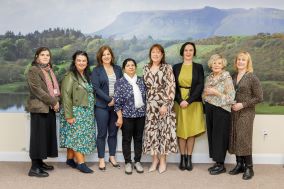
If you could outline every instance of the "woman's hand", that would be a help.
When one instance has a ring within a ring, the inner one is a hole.
[[[167,111],[167,107],[166,106],[162,106],[159,110],[160,115],[163,117],[166,115]]]
[[[59,102],[57,102],[55,106],[53,108],[54,111],[57,112],[59,111]]]
[[[116,126],[119,128],[121,128],[123,123],[123,121],[122,117],[118,117],[118,118],[116,122]]]
[[[219,96],[220,94],[218,90],[212,87],[206,87],[204,90],[204,94],[207,96]]]
[[[75,118],[67,118],[66,120],[71,126],[74,122],[75,124],[76,119],[75,121]]]
[[[186,108],[189,104],[187,101],[183,100],[180,104],[181,109],[182,108]]]
[[[108,104],[109,107],[114,106],[114,99],[112,97],[112,99]]]
[[[233,105],[232,108],[234,111],[238,111],[244,108],[242,103],[237,103]]]

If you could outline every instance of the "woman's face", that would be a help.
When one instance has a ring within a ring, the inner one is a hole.
[[[39,55],[37,57],[37,63],[44,64],[48,64],[50,61],[50,55],[49,51],[41,51]]]
[[[77,70],[79,73],[83,73],[85,69],[86,68],[88,63],[87,61],[87,57],[83,55],[79,55],[77,56],[76,57],[75,62],[75,66]]]
[[[248,58],[247,57],[243,55],[239,55],[236,62],[236,66],[238,70],[247,70],[248,62]]]
[[[136,67],[133,61],[128,61],[126,65],[125,64],[124,72],[129,76],[134,76],[136,72]]]
[[[192,45],[188,44],[189,45],[186,45],[184,49],[183,56],[184,60],[192,60],[193,58],[194,53],[194,49]]]
[[[153,62],[154,63],[160,63],[162,58],[163,58],[163,53],[156,47],[154,47],[151,52],[151,59]]]
[[[213,62],[212,66],[211,70],[212,68],[213,73],[217,74],[221,73],[224,67],[222,60],[223,59],[217,59],[217,60]]]
[[[110,64],[112,60],[112,56],[109,50],[107,49],[103,52],[102,59],[103,64]]]

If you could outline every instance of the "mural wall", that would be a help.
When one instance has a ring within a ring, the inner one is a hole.
[[[261,4],[257,1],[252,1],[242,7],[232,7],[232,0],[228,6],[226,1],[201,1],[193,7],[190,0],[185,1],[181,0],[179,4],[173,2],[169,0],[143,1],[118,0],[114,1],[99,1],[93,2],[88,0],[76,1],[62,1],[58,3],[52,0],[48,1],[36,1],[21,2],[15,1],[1,2],[0,15],[1,24],[0,29],[0,112],[23,112],[25,100],[27,96],[27,86],[25,80],[25,72],[31,61],[36,48],[42,46],[48,46],[52,52],[52,60],[55,72],[60,80],[69,67],[71,60],[71,56],[77,49],[88,51],[92,64],[96,65],[95,55],[100,46],[106,44],[111,46],[115,52],[117,64],[121,64],[124,59],[130,57],[137,61],[140,75],[142,68],[148,61],[148,51],[150,46],[155,43],[161,43],[166,48],[166,59],[168,63],[173,64],[180,62],[179,51],[180,45],[186,41],[194,41],[197,45],[197,56],[195,61],[203,65],[207,75],[209,73],[207,62],[210,56],[215,53],[221,53],[226,57],[229,63],[228,70],[233,73],[232,65],[236,54],[241,50],[249,51],[252,55],[255,74],[260,78],[264,91],[264,102],[257,107],[257,113],[264,114],[284,114],[284,3],[279,0],[269,2],[272,4]]]

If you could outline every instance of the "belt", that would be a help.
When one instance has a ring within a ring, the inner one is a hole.
[[[179,86],[179,88],[191,89],[191,87],[187,87]]]

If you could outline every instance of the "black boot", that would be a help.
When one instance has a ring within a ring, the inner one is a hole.
[[[180,170],[184,171],[186,168],[187,163],[187,159],[186,155],[181,155],[179,167]]]
[[[251,165],[246,165],[245,170],[245,171],[242,178],[245,180],[247,180],[251,179],[254,175],[253,166]]]
[[[193,169],[191,158],[192,160],[192,155],[187,155],[187,161],[186,168],[189,172],[190,171]]]
[[[252,155],[248,155],[250,156],[246,156],[244,157],[245,165],[245,170],[242,178],[245,180],[247,180],[251,179],[254,175],[252,160]]]
[[[236,175],[240,173],[243,173],[244,171],[244,164],[243,157],[241,156],[236,156],[236,161],[237,163],[235,167],[231,170],[229,172],[230,175]]]

